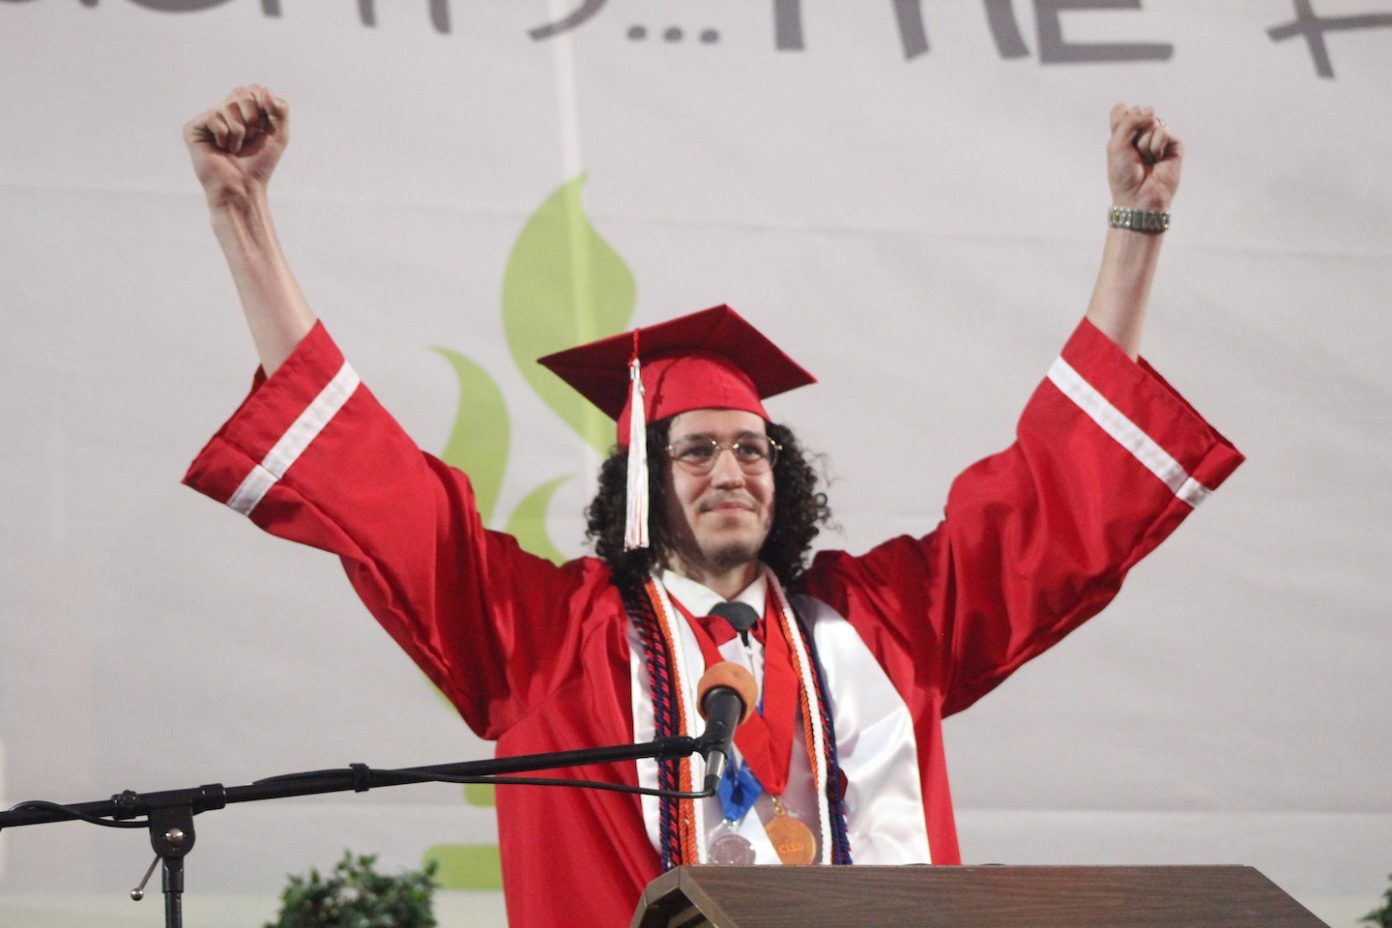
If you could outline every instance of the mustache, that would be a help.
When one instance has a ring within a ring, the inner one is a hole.
[[[756,504],[752,496],[746,493],[733,492],[735,493],[719,493],[702,500],[699,507],[700,511],[710,511],[724,506],[735,505],[752,511],[756,508]]]

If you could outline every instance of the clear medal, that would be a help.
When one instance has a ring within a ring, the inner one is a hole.
[[[710,835],[708,843],[708,855],[710,863],[728,866],[751,866],[755,864],[755,853],[749,841],[735,832],[734,823],[728,820],[723,820]]]

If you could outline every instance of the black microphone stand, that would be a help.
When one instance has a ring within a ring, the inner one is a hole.
[[[374,788],[429,782],[545,784],[542,778],[507,779],[506,774],[643,759],[678,759],[728,742],[729,733],[708,731],[698,738],[682,736],[641,743],[412,768],[374,770],[363,764],[276,776],[233,788],[214,783],[193,788],[144,793],[127,790],[106,800],[63,805],[41,801],[22,802],[9,812],[0,812],[0,829],[75,820],[116,827],[147,828],[157,861],[161,863],[166,928],[182,928],[182,895],[184,887],[184,860],[195,844],[194,815],[223,808],[229,804],[353,790],[359,792]],[[707,790],[696,792],[651,791],[660,794],[695,799],[712,794]],[[144,880],[130,895],[137,901],[143,897]],[[575,781],[557,780],[556,785],[583,785]],[[588,784],[596,788],[615,788],[615,784]],[[641,791],[634,787],[616,787],[624,791]],[[153,862],[145,880],[153,873]]]

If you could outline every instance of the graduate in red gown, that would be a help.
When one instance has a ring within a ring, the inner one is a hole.
[[[1114,202],[1101,271],[1089,310],[1026,404],[1012,446],[964,470],[950,490],[944,521],[924,536],[892,539],[859,556],[829,550],[807,559],[827,505],[795,436],[769,416],[763,399],[811,382],[811,376],[727,306],[716,307],[542,359],[617,421],[616,452],[604,466],[589,523],[597,554],[556,566],[481,525],[467,477],[420,450],[375,399],[309,309],[275,240],[266,185],[289,138],[289,107],[262,87],[249,87],[189,123],[184,132],[262,362],[252,392],[193,462],[186,482],[272,533],[334,552],[371,613],[502,755],[603,745],[699,731],[694,684],[708,665],[727,659],[747,666],[761,686],[758,713],[737,733],[735,756],[715,798],[682,802],[608,792],[499,787],[498,814],[509,919],[519,925],[626,923],[644,886],[665,868],[683,863],[958,863],[941,730],[941,718],[966,707],[1111,601],[1130,567],[1169,534],[1241,461],[1241,455],[1137,355],[1141,323],[1183,150],[1149,109],[1113,109],[1108,168]],[[705,774],[700,758],[678,764],[628,763],[557,773],[634,786],[688,788]]]

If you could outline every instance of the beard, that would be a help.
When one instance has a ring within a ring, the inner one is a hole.
[[[758,561],[764,538],[726,539],[702,545],[688,530],[676,537],[664,558],[667,566],[695,579],[700,579],[700,575],[722,575]],[[679,568],[679,563],[697,571],[695,575]]]
[[[712,498],[693,507],[690,514],[669,496],[667,504],[662,557],[667,566],[692,579],[724,576],[759,562],[760,555],[772,529],[773,511],[771,501],[760,505],[757,497],[749,494],[731,495],[733,501],[746,501],[754,516],[752,524],[748,514],[742,511],[725,514],[714,512],[724,498]]]
[[[729,542],[716,547],[710,551],[701,551],[701,559],[705,567],[716,573],[724,573],[758,560],[760,548],[748,542]]]

